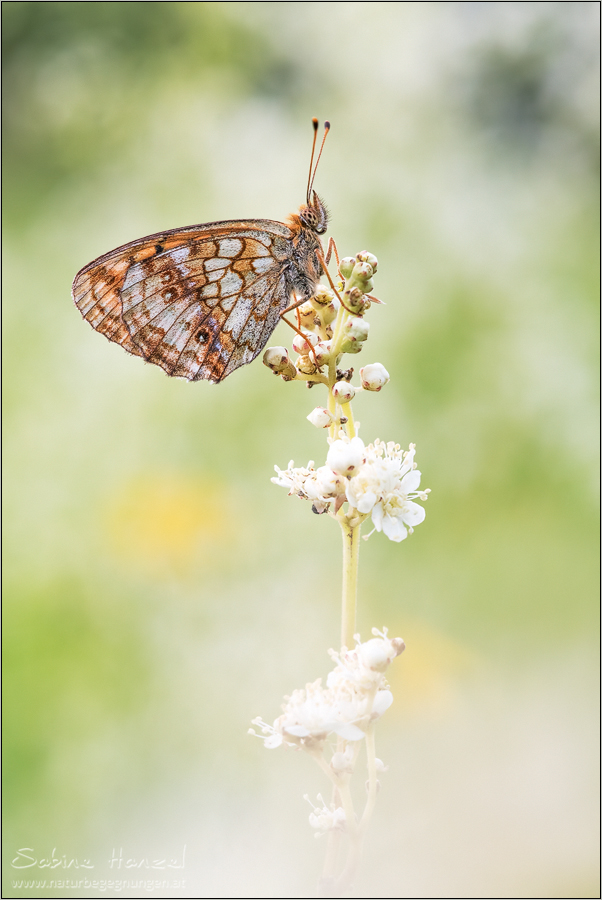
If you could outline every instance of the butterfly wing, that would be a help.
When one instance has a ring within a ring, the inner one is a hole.
[[[265,345],[290,299],[292,285],[290,276],[292,231],[284,224],[267,220],[245,220],[213,223],[159,233],[127,244],[92,262],[79,272],[73,283],[73,298],[83,317],[98,331],[131,353],[159,366],[171,375],[193,380],[207,379],[217,383],[240,366],[252,361]]]

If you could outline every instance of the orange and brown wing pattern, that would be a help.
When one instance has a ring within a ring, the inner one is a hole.
[[[212,223],[155,234],[123,246],[91,263],[79,272],[73,283],[73,298],[83,317],[98,331],[131,353],[159,366],[171,375],[192,380],[208,379],[217,383],[240,366],[253,360],[264,346],[290,300],[291,286],[287,271],[290,264],[291,230],[283,224],[265,220],[249,220]]]

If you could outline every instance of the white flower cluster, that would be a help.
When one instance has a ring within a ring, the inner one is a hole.
[[[374,638],[362,644],[356,634],[356,647],[350,651],[343,647],[340,653],[329,651],[336,665],[323,688],[321,678],[286,697],[282,715],[277,718],[271,726],[258,717],[252,721],[263,732],[258,735],[252,728],[249,732],[263,738],[265,747],[272,749],[285,744],[311,749],[323,743],[330,734],[335,734],[347,741],[355,742],[364,738],[368,724],[383,714],[393,701],[384,673],[391,661],[406,648],[402,638],[388,639],[386,629],[380,632],[373,628]]]
[[[336,807],[332,803],[328,808],[321,794],[318,794],[318,801],[322,804],[321,807],[314,806],[307,794],[303,797],[309,802],[312,807],[313,811],[309,816],[309,823],[316,831],[315,837],[318,838],[323,834],[336,829],[340,830],[344,830],[346,819],[345,813],[342,807]]]
[[[346,500],[349,504],[349,516],[363,519],[371,516],[374,528],[396,542],[404,540],[425,517],[425,510],[414,499],[426,500],[430,489],[419,491],[421,475],[414,462],[415,445],[411,443],[409,451],[402,451],[398,444],[378,440],[366,447],[358,436],[351,439],[344,437],[331,441],[325,466],[315,469],[312,460],[306,468],[294,468],[292,460],[285,472],[276,467],[277,477],[271,478],[275,484],[289,488],[289,494],[311,500],[315,513],[329,512],[333,503],[335,515]]]

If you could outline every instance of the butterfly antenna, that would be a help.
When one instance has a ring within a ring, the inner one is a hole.
[[[308,205],[309,203],[309,198],[313,187],[313,183],[324,146],[326,138],[329,132],[331,126],[329,121],[325,121],[324,126],[324,134],[319,152],[313,172],[308,185]],[[316,124],[313,128],[317,128]],[[314,144],[315,142],[315,134],[314,136]],[[313,151],[312,153],[312,161],[313,159]]]
[[[310,189],[312,181],[312,172],[313,162],[316,144],[318,125],[319,125],[318,120],[316,117],[312,118],[313,132],[314,130],[312,148],[310,162],[307,191],[307,203],[309,206],[310,198]]]

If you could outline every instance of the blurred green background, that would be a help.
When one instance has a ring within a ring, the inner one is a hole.
[[[312,897],[325,846],[313,838],[303,793],[328,792],[324,777],[305,755],[267,750],[245,733],[253,716],[275,719],[284,694],[327,673],[339,630],[340,538],[336,524],[270,484],[273,466],[325,460],[325,438],[304,419],[321,398],[275,378],[257,361],[218,386],[173,380],[94,334],[71,304],[70,281],[87,261],[131,239],[168,228],[237,217],[283,219],[303,201],[313,114],[333,123],[315,186],[332,211],[331,232],[344,256],[367,248],[380,259],[375,291],[388,305],[371,309],[371,336],[358,362],[382,361],[393,376],[387,388],[354,403],[363,438],[415,442],[424,485],[432,488],[425,523],[401,546],[375,535],[361,548],[359,630],[385,624],[408,645],[390,673],[396,701],[379,726],[376,749],[387,765],[356,897],[596,897],[597,875],[597,213],[598,3],[178,3],[6,3],[2,6],[4,50],[5,775],[4,896],[75,896],[73,891],[14,887],[15,878],[121,877],[108,858],[186,857],[186,868],[150,876],[186,878],[186,887],[162,887],[154,896]],[[33,857],[89,858],[95,869],[13,868],[10,864],[21,847]],[[281,325],[271,343],[290,343],[290,332]],[[153,896],[134,888],[121,896]]]

